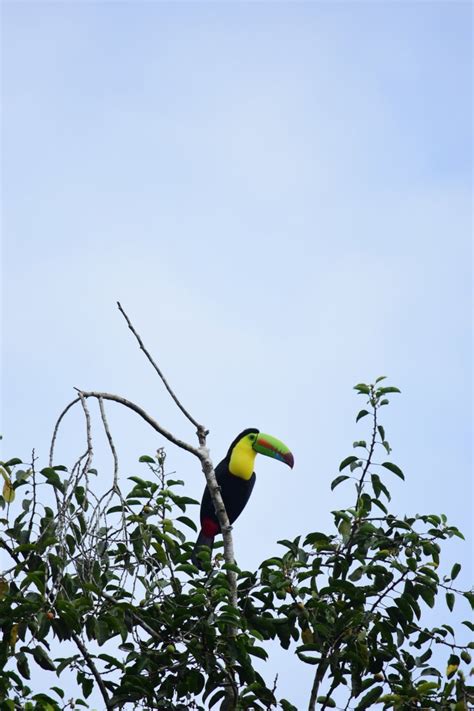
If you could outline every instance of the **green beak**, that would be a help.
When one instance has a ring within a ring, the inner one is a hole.
[[[253,448],[256,452],[282,461],[292,468],[294,465],[294,458],[290,450],[283,442],[272,436],[260,432],[253,444]]]

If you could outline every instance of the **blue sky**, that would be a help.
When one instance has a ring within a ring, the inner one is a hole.
[[[403,390],[386,413],[386,429],[407,483],[393,482],[395,507],[404,512],[444,512],[467,533],[468,543],[447,546],[448,563],[460,559],[466,567],[464,585],[472,582],[472,146],[471,5],[466,2],[215,3],[9,2],[3,4],[3,56],[2,423],[4,456],[28,456],[33,446],[45,458],[54,420],[77,386],[107,390],[133,398],[181,437],[194,437],[136,348],[114,305],[119,298],[188,408],[211,429],[210,446],[217,462],[240,429],[254,425],[286,441],[296,456],[292,474],[273,461],[257,459],[258,485],[234,533],[239,563],[249,568],[274,551],[276,539],[331,526],[331,510],[348,503],[349,492],[328,490],[339,463],[365,431],[353,418],[361,402],[351,391],[352,384],[384,374]],[[115,410],[109,414],[120,451],[124,476],[136,472],[137,457],[163,444],[139,422]],[[198,499],[204,482],[195,462],[168,448],[168,462],[186,481],[188,493]],[[79,416],[70,417],[57,455],[69,463],[84,444]],[[301,704],[309,687],[311,669],[294,670],[291,683],[280,678],[282,694]],[[97,449],[104,478],[110,462]]]

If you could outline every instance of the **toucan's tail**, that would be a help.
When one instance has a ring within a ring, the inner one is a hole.
[[[195,565],[202,570],[202,563],[197,556],[201,546],[207,546],[210,550],[212,552],[214,537],[206,535],[202,529],[199,534],[192,553],[191,559],[194,565]]]

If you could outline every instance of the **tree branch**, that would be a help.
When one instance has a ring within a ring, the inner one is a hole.
[[[101,676],[92,658],[84,644],[80,638],[75,632],[71,630],[71,636],[74,641],[81,652],[87,664],[97,683],[103,698],[107,711],[113,711],[114,706],[109,699],[108,693]]]
[[[57,436],[58,431],[62,420],[71,407],[81,400],[78,397],[67,405],[58,418],[55,425],[51,442],[49,456],[49,466],[51,467],[53,466],[54,452],[55,443]]]
[[[178,438],[163,427],[142,408],[133,402],[121,396],[109,393],[93,391],[85,391],[77,389],[80,395],[79,399],[95,398],[99,400],[107,400],[116,402],[130,409],[136,413],[156,431],[177,446],[191,453],[200,460],[202,468],[220,526],[224,544],[224,555],[225,563],[234,565],[235,561],[232,534],[232,530],[219,487],[215,476],[214,467],[207,447],[203,446],[197,448]],[[226,571],[229,582],[232,606],[237,607],[237,585],[235,572],[231,570]]]
[[[86,423],[87,454],[86,462],[83,467],[83,474],[86,478],[86,483],[88,480],[88,475],[89,469],[91,465],[93,457],[93,449],[91,431],[91,420],[89,411],[87,405],[86,400],[81,392],[79,392],[79,397],[84,412]]]
[[[109,428],[104,406],[102,398],[98,398],[101,417],[106,435],[111,451],[113,459],[114,465],[114,476],[113,487],[116,491],[119,488],[118,483],[118,458],[117,454],[111,433]]]
[[[197,457],[201,458],[198,448],[192,446],[176,437],[170,432],[163,427],[142,408],[133,402],[121,396],[110,393],[94,391],[84,391],[78,388],[74,388],[85,398],[93,398],[112,401],[122,405],[132,410],[137,414],[156,431],[175,445],[193,454]]]
[[[309,704],[308,711],[316,711],[316,702],[320,685],[325,676],[326,672],[329,667],[328,655],[326,659],[322,660],[318,666],[314,679],[311,691]]]
[[[135,329],[128,316],[119,302],[116,303],[120,312],[121,312],[125,319],[129,328],[137,340],[141,349],[159,376],[168,392],[178,407],[185,416],[196,428],[199,437],[200,432],[205,432],[204,426],[200,425],[183,406],[170,386],[163,373],[153,359],[151,355],[145,346],[140,336]],[[200,440],[201,446],[203,444]]]

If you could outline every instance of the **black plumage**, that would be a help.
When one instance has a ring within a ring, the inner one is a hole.
[[[248,428],[239,434],[231,444],[225,458],[215,467],[215,473],[230,523],[233,524],[246,506],[256,481],[256,476],[254,471],[249,479],[243,479],[232,474],[229,469],[230,459],[235,445],[245,436],[252,433],[258,434],[259,430],[254,428]],[[212,550],[214,538],[221,530],[208,487],[206,485],[202,499],[200,513],[201,529],[192,554],[192,562],[200,568],[200,562],[196,555],[201,545],[207,546]]]

